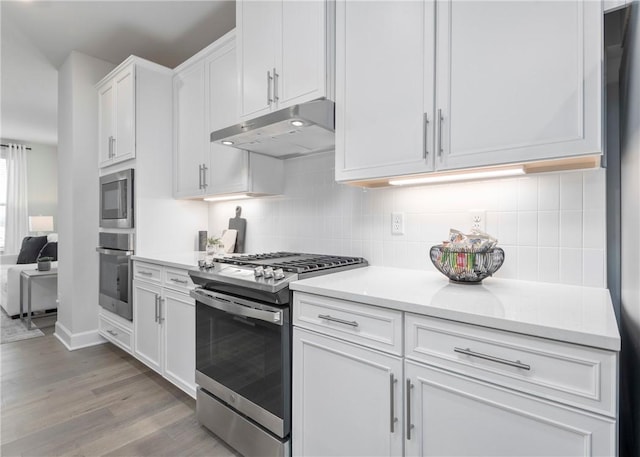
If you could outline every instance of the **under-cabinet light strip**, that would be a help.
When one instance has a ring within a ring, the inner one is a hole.
[[[522,175],[526,173],[522,167],[515,168],[496,170],[492,170],[473,172],[432,176],[413,178],[399,179],[389,180],[389,184],[396,186],[406,185],[427,184],[448,182],[474,180],[513,176]]]
[[[216,197],[211,197],[205,198],[202,200],[206,201],[211,202],[225,201],[251,198],[251,196],[246,194],[239,194],[235,195],[228,195]]]

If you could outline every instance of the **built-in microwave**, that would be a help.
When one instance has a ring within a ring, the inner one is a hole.
[[[134,200],[133,196],[134,188],[134,169],[128,169],[100,177],[100,227],[105,228],[134,228]]]

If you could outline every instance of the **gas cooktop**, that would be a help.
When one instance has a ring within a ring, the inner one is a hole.
[[[198,270],[190,270],[189,274],[194,282],[203,288],[214,291],[224,291],[239,296],[257,296],[250,291],[260,291],[261,299],[272,302],[281,302],[286,299],[289,283],[296,280],[361,267],[368,266],[368,262],[364,258],[326,255],[284,252],[268,253],[215,258],[209,263],[203,263]],[[267,296],[274,293],[274,297]]]
[[[267,268],[270,267],[275,270],[280,268],[284,271],[297,273],[310,272],[327,269],[338,268],[351,265],[368,264],[363,258],[299,253],[281,252],[236,256],[230,256],[214,259],[213,262],[235,265],[259,267]]]

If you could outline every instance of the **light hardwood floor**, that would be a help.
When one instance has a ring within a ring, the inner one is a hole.
[[[105,344],[70,352],[51,334],[42,337],[0,345],[1,394],[0,456],[58,456],[62,455],[85,456],[207,456],[224,457],[239,456],[196,422],[194,400],[132,357],[110,344]]]

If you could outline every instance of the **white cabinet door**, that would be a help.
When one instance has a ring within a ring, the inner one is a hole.
[[[281,39],[281,54],[276,55],[276,76],[274,97],[278,109],[326,96],[325,88],[327,79],[326,66],[326,14],[327,2],[323,0],[308,0],[306,1],[283,1],[281,14],[282,22],[281,33],[276,37]]]
[[[112,140],[115,134],[114,126],[115,108],[114,104],[115,100],[114,91],[115,89],[113,84],[108,84],[99,88],[98,93],[99,116],[98,129],[98,139],[99,161],[100,164],[110,161],[112,154]]]
[[[161,350],[162,328],[158,313],[159,313],[159,300],[162,291],[160,287],[140,281],[133,281],[133,314],[134,336],[134,352],[135,356],[148,366],[159,373],[163,373],[161,364],[162,358]]]
[[[336,7],[336,177],[337,181],[367,179],[429,171],[433,169],[434,97],[435,6],[432,1],[340,1]]]
[[[601,152],[602,6],[600,2],[569,1],[565,2],[516,1],[512,2],[461,2],[448,0],[437,3],[437,107],[442,110],[441,153],[436,169],[452,169],[526,161]]]
[[[174,197],[184,197],[200,195],[203,193],[203,188],[201,168],[204,163],[205,153],[208,149],[208,136],[205,126],[205,67],[204,62],[199,62],[174,75],[174,149]]]
[[[195,381],[195,301],[188,295],[180,293],[169,292],[165,290],[162,302],[161,309],[164,331],[164,376],[194,396],[196,388]]]
[[[117,74],[114,79],[114,83],[116,99],[115,133],[114,146],[114,153],[118,161],[124,160],[135,156],[135,135],[136,131],[135,114],[135,69],[134,65],[130,65]]]
[[[489,384],[459,374],[405,361],[405,377],[411,384],[410,388],[405,388],[407,413],[405,452],[407,456],[576,456],[615,456],[616,446],[616,424],[614,420],[591,414]]]
[[[209,132],[233,125],[239,122],[238,107],[238,93],[236,56],[235,47],[233,41],[227,47],[208,59],[206,63],[208,79],[208,108]],[[216,194],[248,191],[248,152],[209,142],[209,171],[207,179],[207,194]]]
[[[98,87],[99,120],[98,125],[98,143],[99,163],[102,168],[135,157],[136,139],[136,108],[135,65],[131,64],[126,66],[107,81]]]
[[[242,119],[248,119],[269,112],[273,103],[273,73],[276,63],[277,38],[280,25],[281,1],[237,1],[236,6],[238,49],[238,68],[240,80],[240,114]]]
[[[402,391],[402,362],[399,358],[294,327],[293,346],[293,386],[292,455],[300,456],[401,456],[403,440]]]

